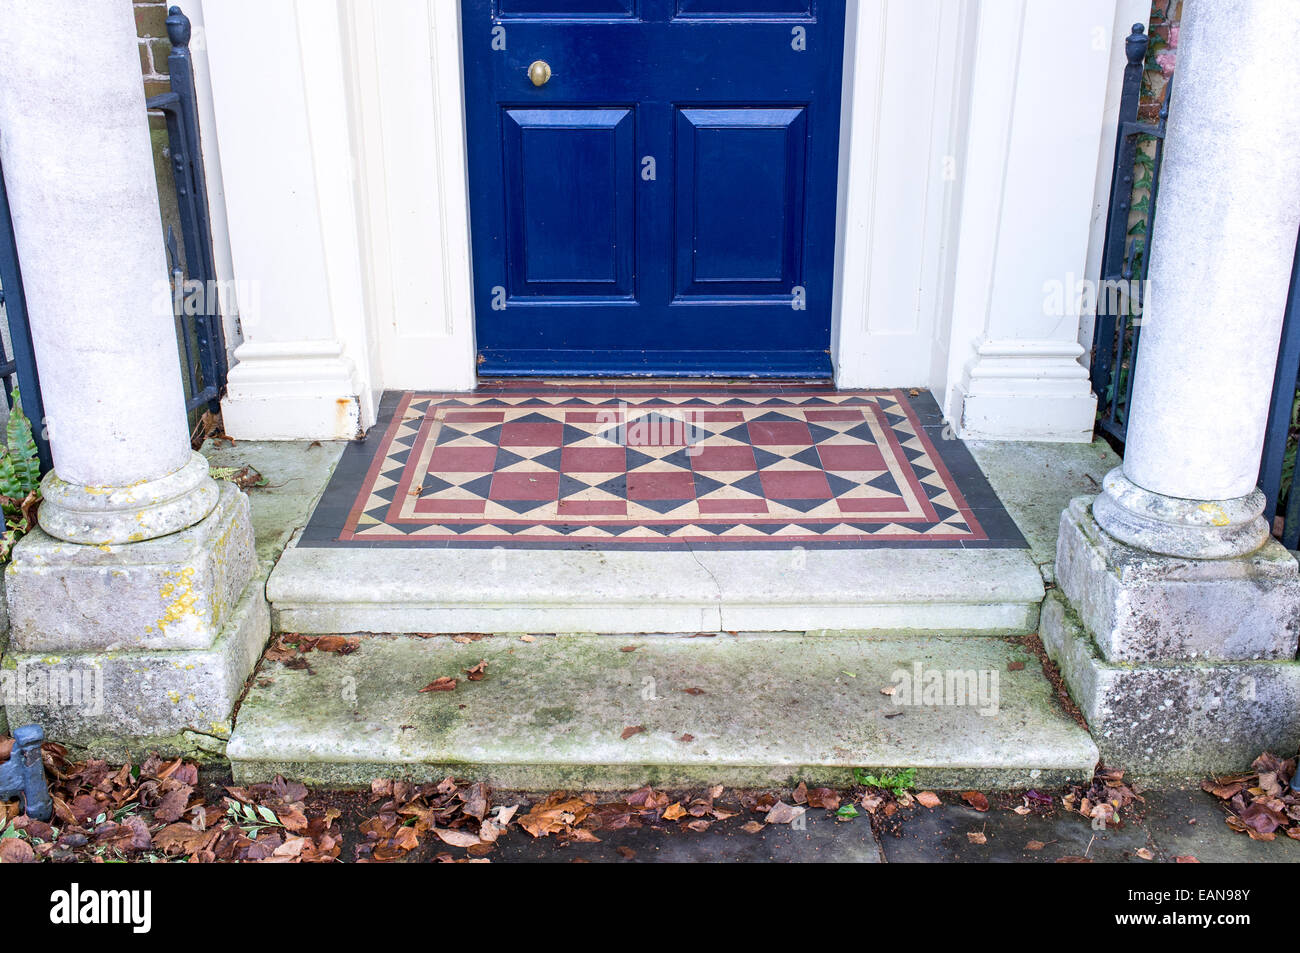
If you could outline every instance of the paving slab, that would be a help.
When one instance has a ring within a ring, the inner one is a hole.
[[[990,484],[1026,539],[1035,562],[1040,566],[1047,581],[1053,581],[1060,516],[1073,497],[1094,496],[1100,492],[1103,475],[1121,463],[1120,458],[1105,441],[1098,439],[1089,444],[997,441],[967,441],[967,446]]]
[[[1225,823],[1226,814],[1216,799],[1195,787],[1163,790],[1143,793],[1146,801],[1142,814],[1142,823],[1152,838],[1160,859],[1171,860],[1178,856],[1193,856],[1203,863],[1300,863],[1300,842],[1282,835],[1270,842],[1252,840],[1248,835],[1231,830]]]
[[[1084,817],[1058,812],[1053,816],[1019,815],[1010,810],[994,808],[982,813],[964,804],[945,803],[932,810],[916,805],[884,823],[878,837],[887,862],[1050,863],[1065,857],[1083,857],[1094,862],[1145,862],[1135,852],[1144,847],[1156,853],[1149,833],[1139,825],[1130,823],[1118,829],[1094,830]],[[969,833],[984,834],[983,845],[970,840]],[[1045,845],[1036,851],[1026,847],[1033,840]]]
[[[557,862],[630,863],[882,863],[882,856],[869,822],[864,816],[847,822],[837,820],[826,811],[810,810],[804,815],[802,828],[791,825],[767,825],[759,832],[750,834],[740,829],[752,814],[715,822],[707,831],[697,833],[646,827],[597,832],[601,843],[572,843],[559,848],[553,839],[532,839],[522,832],[498,839],[493,863],[553,863]]]
[[[1091,738],[1062,711],[1036,661],[1002,639],[959,637],[892,638],[725,635],[710,638],[601,636],[486,637],[464,645],[445,637],[362,636],[352,654],[307,653],[293,664],[265,663],[243,703],[228,753],[237,782],[268,780],[278,773],[325,786],[366,786],[373,777],[397,775],[428,782],[454,772],[512,790],[617,790],[719,783],[747,788],[804,782],[842,786],[853,783],[853,768],[918,768],[917,783],[930,787],[1007,787],[1056,784],[1091,776],[1097,752]],[[881,689],[917,681],[916,673],[979,673],[997,692],[973,698],[886,695]],[[440,675],[459,678],[455,691],[419,693]],[[464,673],[482,659],[488,662],[484,681],[468,681]]]

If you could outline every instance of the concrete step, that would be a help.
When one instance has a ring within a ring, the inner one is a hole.
[[[947,636],[881,638],[743,634],[708,637],[607,635],[522,637],[493,635],[465,644],[446,636],[361,636],[353,654],[307,653],[305,668],[266,662],[240,708],[227,753],[239,784],[269,779],[278,773],[318,785],[365,786],[373,777],[398,776],[427,782],[453,774],[516,790],[582,789],[605,790],[721,783],[739,787],[791,783],[850,784],[854,769],[918,769],[917,784],[936,788],[1050,786],[1091,776],[1098,752],[1089,735],[1062,711],[1036,659],[1008,639]],[[934,674],[976,678],[986,691],[960,705],[954,693],[908,698],[905,687],[920,671],[922,684]],[[455,691],[420,694],[419,689],[441,675],[459,678]],[[486,659],[486,679],[468,682],[463,672]]]
[[[289,632],[558,633],[832,632],[906,634],[1022,634],[1035,630],[1044,590],[1042,577],[1027,549],[940,548],[620,551],[526,549],[410,549],[300,546],[295,543],[284,552],[266,584],[276,629]]]

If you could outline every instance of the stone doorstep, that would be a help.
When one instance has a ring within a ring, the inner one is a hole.
[[[1057,665],[1090,726],[1104,762],[1110,767],[1128,768],[1149,775],[1202,777],[1208,772],[1230,772],[1246,768],[1261,751],[1269,750],[1284,756],[1300,747],[1300,663],[1294,660],[1192,661],[1134,664],[1106,661],[1078,618],[1060,592],[1052,591],[1044,603],[1040,633],[1048,653]]]
[[[1044,589],[1041,575],[1026,549],[893,549],[626,551],[524,549],[415,549],[294,546],[288,547],[267,582],[276,630],[323,634],[335,632],[594,632],[609,633],[753,631],[826,631],[892,634],[1022,634],[1034,631]]]
[[[1057,582],[1107,661],[1142,664],[1149,660],[1210,660],[1295,659],[1300,628],[1300,569],[1294,556],[1275,540],[1270,540],[1257,552],[1246,557],[1225,559],[1190,559],[1140,552],[1110,537],[1094,522],[1090,498],[1075,498],[1060,516],[1057,569]]]
[[[307,653],[303,670],[265,662],[243,702],[227,751],[237,784],[265,780],[280,774],[327,786],[366,786],[374,776],[400,776],[429,782],[452,773],[523,791],[567,787],[608,791],[649,784],[683,786],[708,783],[761,786],[799,780],[836,785],[852,783],[852,768],[918,768],[917,784],[938,788],[1048,786],[1090,777],[1098,754],[1090,736],[1062,711],[1035,658],[1013,672],[1009,662],[1025,659],[1016,646],[1002,639],[953,636],[881,639],[764,635],[690,637],[585,635],[536,637],[491,636],[463,645],[445,637],[363,636],[353,654]],[[998,675],[997,713],[983,714],[970,705],[906,706],[881,692],[917,663],[926,671],[972,671]],[[460,679],[453,692],[418,693],[420,688],[443,674]],[[463,673],[485,658],[487,678],[471,683]],[[624,740],[626,728],[644,728]]]

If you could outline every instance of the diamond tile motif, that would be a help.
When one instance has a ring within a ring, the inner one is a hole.
[[[840,391],[823,384],[748,385],[699,383],[656,384],[494,384],[467,394],[389,393],[381,406],[381,420],[364,441],[349,448],[299,545],[660,547],[689,546],[788,548],[799,546],[1024,546],[1023,541],[961,442],[945,438],[933,398],[896,391]]]

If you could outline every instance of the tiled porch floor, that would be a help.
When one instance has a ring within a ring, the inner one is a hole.
[[[928,392],[838,390],[826,384],[635,383],[487,383],[471,394],[387,393],[379,420],[365,441],[349,446],[298,546],[483,547],[605,549],[705,548],[773,549],[841,547],[1020,548],[1025,542],[963,443],[952,438]]]

